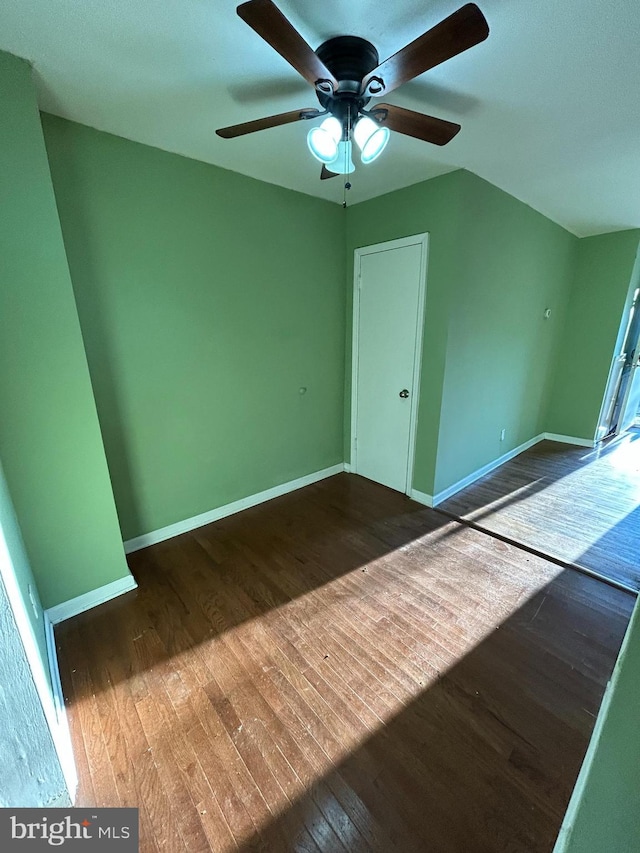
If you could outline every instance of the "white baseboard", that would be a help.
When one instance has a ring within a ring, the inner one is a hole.
[[[350,461],[349,463],[345,462],[344,465],[344,472],[349,473],[353,472],[352,471],[352,467]]]
[[[286,494],[344,471],[345,467],[343,462],[330,467],[304,476],[222,506],[212,510],[123,542],[126,554],[133,552],[192,530],[272,499]]]
[[[543,440],[553,441],[591,448],[595,447],[595,442],[591,440],[559,434],[543,432],[501,456],[457,482],[433,496],[431,505],[419,497],[413,498],[418,501],[434,507],[473,483]],[[422,494],[415,492],[416,495]]]
[[[596,442],[592,440],[553,433],[544,433],[543,438],[547,440],[591,448],[595,447]]]
[[[48,722],[67,788],[68,794],[72,804],[75,802],[78,780],[60,677],[53,625],[45,610],[43,617],[49,669],[52,688],[52,694],[55,720]]]
[[[538,435],[506,453],[450,486],[434,495],[432,506],[436,506],[461,490],[472,484],[482,477],[493,471],[518,455],[546,438],[546,434],[542,433]]]
[[[430,495],[414,489],[411,490],[410,496],[413,500],[426,506],[432,508],[434,505],[434,498]]]
[[[84,612],[134,589],[138,586],[133,576],[130,574],[124,577],[84,594],[50,608],[44,612],[53,625]]]

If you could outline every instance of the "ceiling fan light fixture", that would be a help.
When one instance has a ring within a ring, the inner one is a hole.
[[[320,162],[326,165],[333,163],[338,155],[339,151],[339,143],[342,136],[342,126],[336,117],[330,116],[322,122],[320,126],[312,128],[307,135],[307,143],[310,151],[315,158]]]
[[[382,127],[367,116],[363,116],[357,122],[353,131],[353,136],[357,144],[361,151],[361,159],[364,165],[373,162],[382,152],[386,146],[389,140],[390,132],[387,127]]]

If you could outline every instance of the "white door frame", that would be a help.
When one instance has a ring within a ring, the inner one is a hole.
[[[35,686],[60,764],[63,776],[71,802],[75,802],[78,780],[58,667],[55,641],[51,624],[41,606],[33,577],[28,589],[31,604],[25,602],[24,594],[18,583],[15,564],[21,563],[30,576],[30,567],[2,468],[0,464],[0,498],[5,508],[6,529],[0,524],[0,574]],[[36,636],[27,609],[32,605],[37,618],[42,618],[48,657],[48,673],[41,657]]]
[[[351,471],[358,474],[356,429],[358,406],[358,382],[359,322],[361,271],[361,258],[366,255],[420,244],[421,250],[418,307],[416,319],[412,394],[410,398],[410,417],[409,446],[405,493],[410,494],[412,490],[414,467],[418,409],[420,394],[420,383],[425,313],[425,305],[429,234],[425,232],[415,235],[355,249],[354,259],[352,350],[351,400]]]

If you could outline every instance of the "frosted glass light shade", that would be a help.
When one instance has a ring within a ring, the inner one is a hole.
[[[336,117],[330,116],[322,122],[320,126],[312,128],[307,135],[307,142],[309,149],[314,157],[322,163],[328,165],[334,161],[338,152],[338,144],[342,136],[342,126]]]
[[[361,151],[361,159],[364,164],[372,162],[380,155],[388,143],[390,132],[388,128],[382,127],[368,117],[364,116],[359,119],[354,128],[353,133],[354,138]]]
[[[352,160],[352,144],[350,140],[338,142],[337,150],[338,149],[336,158],[331,164],[332,168],[331,170],[339,174],[352,174],[355,170],[355,166]]]

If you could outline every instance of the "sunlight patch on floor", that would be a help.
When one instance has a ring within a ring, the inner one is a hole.
[[[474,599],[484,602],[467,610],[459,606],[465,595],[455,575],[455,536],[467,533],[457,525],[450,525],[405,545],[255,619],[234,627],[207,642],[201,650],[216,678],[224,683],[230,703],[234,703],[239,692],[256,688],[273,697],[269,701],[278,716],[289,720],[292,737],[316,756],[316,771],[312,778],[298,776],[292,768],[274,781],[274,794],[262,823],[256,822],[257,831],[286,812],[314,786],[394,720],[449,671],[500,628],[502,624],[564,570],[531,557],[536,566],[535,581],[509,571],[503,558],[507,547],[498,542],[495,567],[487,560],[479,564],[472,582]],[[278,744],[278,733],[267,718],[238,716],[238,726],[229,734],[241,756],[257,748],[271,763],[286,762],[284,746]],[[250,653],[255,665],[234,683],[219,670],[233,649]],[[405,648],[402,668],[384,655],[390,641]],[[336,716],[329,694],[355,718],[346,736],[344,714]],[[349,638],[354,638],[353,617],[357,619],[357,646],[367,653],[354,658]],[[424,561],[429,560],[428,585],[423,583]],[[545,600],[543,596],[531,620],[537,619]],[[334,725],[342,732],[339,740],[332,737]],[[439,633],[449,638],[445,645],[437,640]],[[302,701],[306,707],[301,714],[295,704]],[[402,583],[393,584],[399,572]],[[301,715],[308,721],[300,726]],[[372,696],[365,704],[362,696]]]

